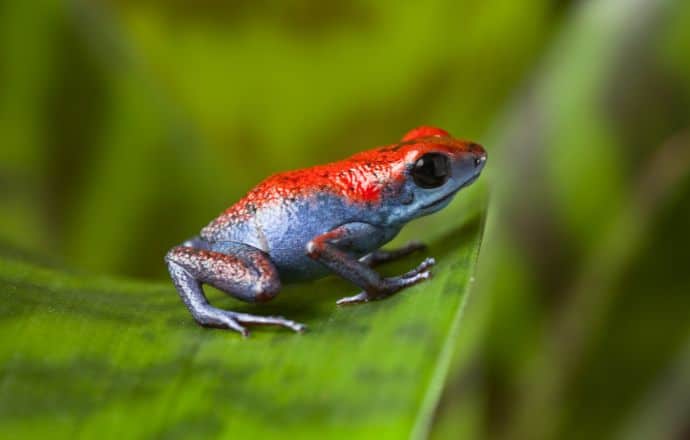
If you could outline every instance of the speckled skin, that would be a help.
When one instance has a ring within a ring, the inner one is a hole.
[[[165,257],[171,276],[184,302],[200,325],[232,329],[248,335],[245,325],[277,324],[301,332],[305,326],[280,317],[261,317],[217,309],[208,304],[200,284],[210,284],[244,301],[261,302],[272,299],[280,289],[281,283],[318,278],[333,272],[349,280],[363,289],[360,294],[342,299],[337,304],[358,303],[385,297],[429,277],[433,259],[426,259],[418,267],[398,277],[382,278],[370,266],[406,255],[423,247],[416,242],[396,251],[385,252],[378,249],[396,236],[403,226],[412,219],[435,212],[446,206],[461,188],[470,184],[479,176],[487,157],[484,149],[475,143],[454,139],[445,131],[431,127],[419,127],[406,135],[400,143],[359,153],[343,161],[274,175],[266,179],[204,228],[198,236],[171,250]],[[435,188],[421,188],[410,175],[418,159],[429,153],[441,153],[449,159],[451,173],[446,182]]]

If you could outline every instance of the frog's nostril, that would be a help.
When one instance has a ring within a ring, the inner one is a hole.
[[[486,160],[486,154],[482,154],[480,155],[475,157],[474,162],[475,167],[479,167],[483,166]]]

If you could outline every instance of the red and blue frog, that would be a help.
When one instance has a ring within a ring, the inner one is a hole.
[[[199,235],[170,250],[165,258],[172,279],[185,305],[199,325],[235,330],[248,337],[248,325],[279,325],[302,333],[305,325],[280,317],[258,316],[219,309],[210,305],[202,289],[202,284],[208,284],[246,302],[267,302],[277,295],[283,283],[314,279],[333,272],[363,289],[359,294],[339,299],[337,305],[348,305],[383,299],[405,288],[430,278],[434,259],[429,257],[411,270],[399,276],[382,277],[371,267],[405,256],[424,247],[421,243],[412,242],[399,249],[384,251],[381,246],[393,239],[405,224],[416,218],[434,213],[447,206],[456,194],[479,177],[487,158],[485,150],[478,144],[453,138],[447,131],[433,127],[420,127],[408,132],[399,143],[359,153],[341,161],[273,175],[262,182],[203,229]]]

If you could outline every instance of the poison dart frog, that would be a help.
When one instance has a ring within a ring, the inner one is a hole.
[[[282,317],[258,316],[219,309],[210,305],[202,289],[203,284],[211,285],[245,302],[267,302],[277,295],[283,283],[313,279],[334,273],[358,286],[362,293],[337,300],[337,305],[348,305],[383,299],[405,288],[430,278],[435,259],[427,258],[416,267],[400,276],[382,277],[372,267],[407,255],[424,247],[421,243],[411,242],[396,250],[380,250],[381,246],[393,239],[405,224],[416,218],[434,213],[447,206],[458,191],[475,181],[484,167],[487,155],[482,146],[472,142],[456,139],[442,129],[423,126],[408,132],[400,142],[356,154],[342,161],[272,175],[252,189],[246,195],[203,228],[199,235],[170,250],[165,258],[172,280],[184,303],[200,326],[232,329],[248,337],[248,325],[278,325],[302,333],[304,325]]]

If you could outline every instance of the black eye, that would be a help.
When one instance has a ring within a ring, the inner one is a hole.
[[[424,155],[417,160],[411,172],[413,178],[416,184],[423,188],[434,188],[443,185],[447,180],[450,175],[450,164],[447,156],[439,153],[430,153]]]

